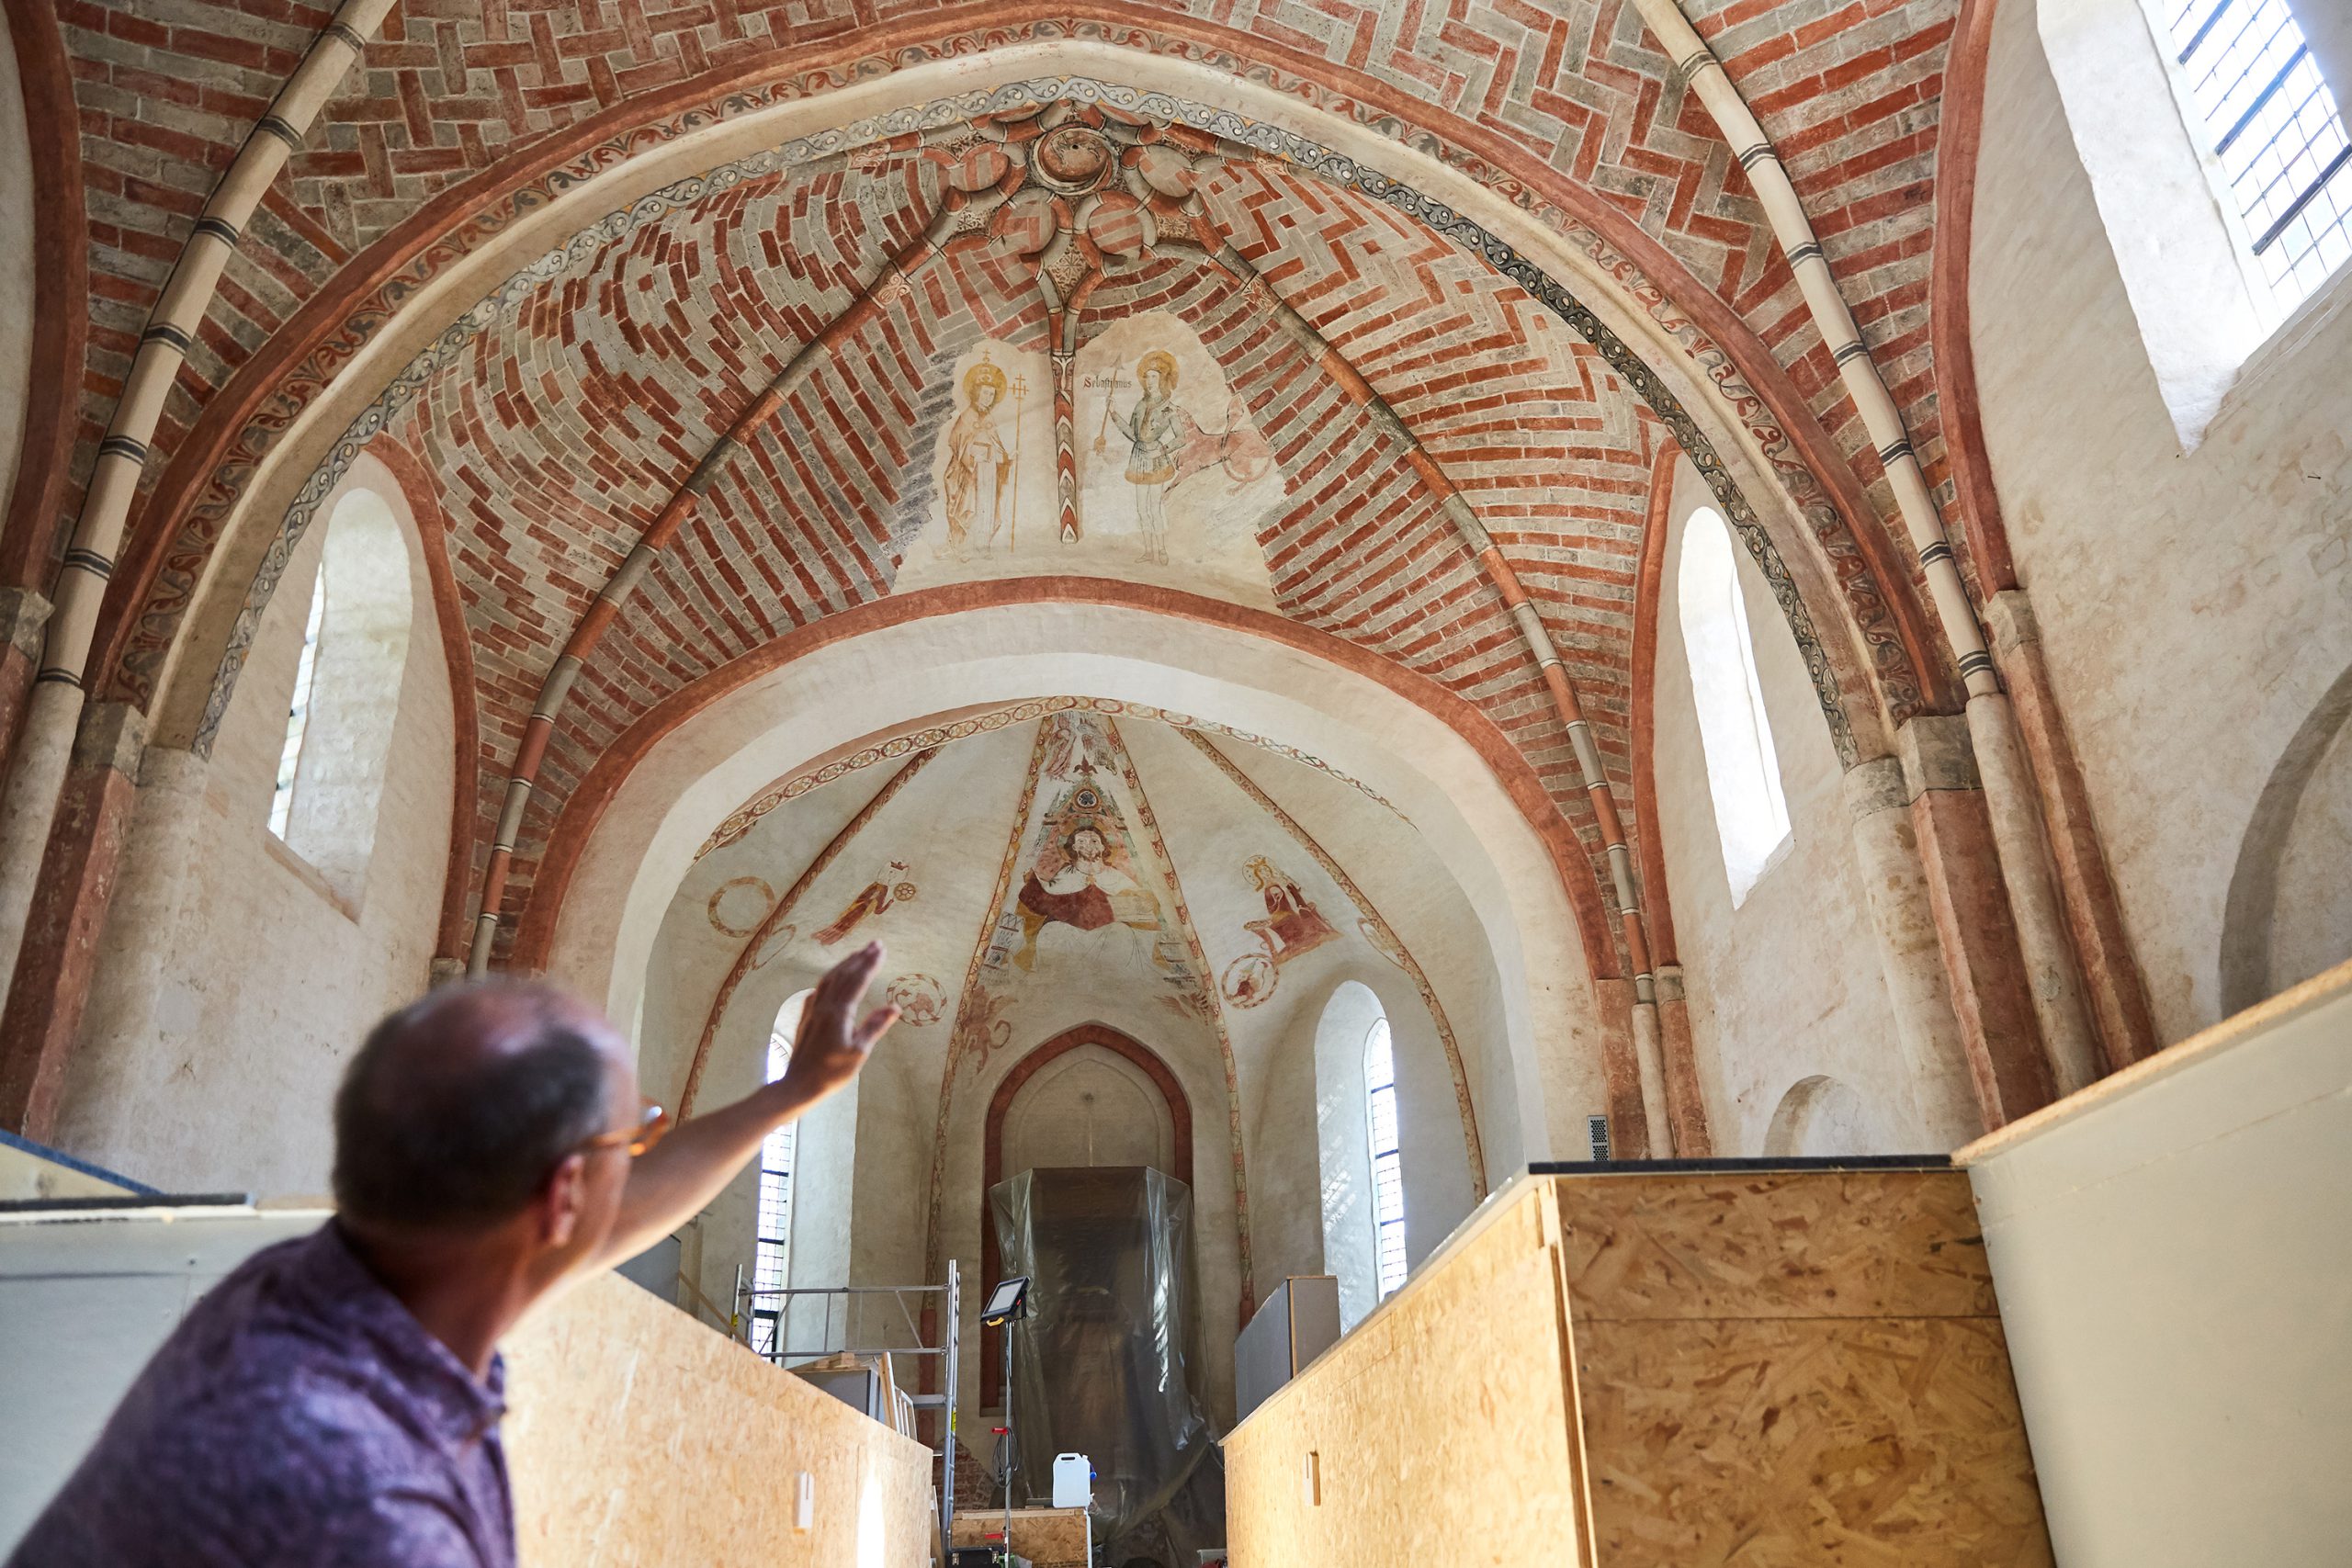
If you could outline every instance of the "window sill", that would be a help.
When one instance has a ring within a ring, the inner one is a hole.
[[[2200,443],[2254,401],[2262,386],[2297,358],[2315,340],[2322,336],[2352,302],[2352,263],[2341,267],[2259,344],[2241,365],[2199,434]]]
[[[356,901],[348,898],[336,889],[315,866],[266,826],[261,829],[265,845],[271,855],[308,887],[355,925],[359,922],[359,908]]]

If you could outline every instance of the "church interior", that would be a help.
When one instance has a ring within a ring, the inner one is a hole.
[[[0,135],[0,1555],[16,1541],[188,1303],[257,1247],[322,1223],[337,1079],[379,1016],[470,976],[545,976],[597,1007],[629,1041],[644,1091],[684,1120],[779,1077],[818,976],[872,940],[896,1022],[856,1082],[784,1129],[692,1224],[531,1318],[510,1343],[508,1441],[524,1563],[1311,1568],[1345,1563],[2145,1568],[2352,1562],[2352,6],[2296,0],[4,0]]]

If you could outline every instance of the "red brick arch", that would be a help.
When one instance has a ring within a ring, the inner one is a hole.
[[[1021,1089],[1042,1068],[1075,1049],[1096,1044],[1114,1052],[1142,1070],[1159,1090],[1170,1110],[1173,1126],[1174,1178],[1192,1187],[1193,1171],[1191,1108],[1183,1089],[1165,1062],[1155,1053],[1122,1032],[1097,1021],[1072,1027],[1035,1048],[1007,1073],[991,1098],[985,1118],[983,1175],[978,1201],[982,1242],[981,1300],[996,1286],[1001,1270],[1001,1252],[989,1207],[989,1191],[1003,1179],[1001,1145],[1004,1121]],[[981,1385],[983,1403],[1001,1380],[1001,1336],[983,1337]]]
[[[1181,592],[1111,579],[1056,576],[952,584],[872,600],[796,630],[670,694],[632,724],[600,757],[557,814],[516,919],[515,940],[503,965],[526,973],[547,968],[570,883],[600,820],[629,774],[664,738],[697,713],[745,683],[831,644],[902,623],[970,609],[1017,604],[1086,603],[1121,606],[1239,630],[1376,682],[1445,723],[1476,752],[1547,850],[1577,925],[1588,973],[1596,981],[1622,975],[1593,859],[1515,741],[1473,704],[1438,683],[1374,652],[1281,615]]]

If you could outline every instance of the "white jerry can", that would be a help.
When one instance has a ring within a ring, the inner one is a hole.
[[[1063,1453],[1056,1456],[1052,1465],[1052,1504],[1056,1508],[1091,1507],[1092,1468],[1088,1456],[1076,1453]]]

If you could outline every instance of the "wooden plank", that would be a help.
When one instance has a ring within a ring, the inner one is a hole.
[[[1557,1254],[1545,1222],[1549,1196],[1537,1185],[1399,1293],[1227,1438],[1229,1543],[1234,1568],[1285,1568],[1352,1562],[1478,1565],[1482,1568],[1557,1568],[1573,1562],[1577,1534]]]
[[[1600,1561],[1606,1568],[2046,1568],[2052,1561],[1998,1321],[1960,1318],[1833,1318],[1579,1323],[1576,1340]]]
[[[1568,1282],[1576,1317],[1580,1321],[1847,1316],[1988,1316],[1996,1312],[1994,1291],[1965,1175],[1956,1171],[1836,1172],[1570,1176],[1556,1179]]]
[[[1030,1560],[1034,1568],[1087,1568],[1088,1539],[1086,1510],[1078,1508],[1028,1508],[1011,1511],[1011,1544],[1015,1554]],[[1007,1515],[1001,1508],[958,1513],[951,1527],[951,1543],[961,1547],[995,1545],[994,1537],[1005,1531]]]
[[[524,1568],[705,1568],[713,1563],[759,1563],[763,1568],[831,1568],[867,1562],[896,1568],[930,1562],[936,1539],[929,1450],[759,1358],[629,1281],[610,1274],[584,1282],[537,1314],[505,1344],[510,1409],[505,1427]],[[797,1528],[797,1473],[814,1477],[811,1529]]]

